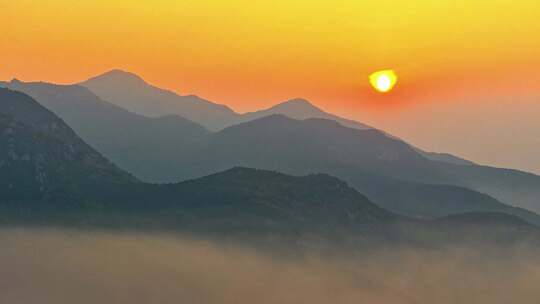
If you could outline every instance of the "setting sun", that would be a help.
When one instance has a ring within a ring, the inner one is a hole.
[[[392,70],[383,70],[374,73],[370,75],[369,80],[374,89],[381,93],[385,93],[390,91],[395,85],[397,81],[397,77],[396,73]]]

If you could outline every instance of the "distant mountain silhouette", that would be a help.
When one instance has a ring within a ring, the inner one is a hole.
[[[218,128],[235,119],[237,114],[227,107],[223,105],[216,104],[193,95],[182,96],[167,90],[150,85],[137,75],[119,70],[113,70],[104,74],[94,77],[83,82],[79,85],[86,87],[102,99],[135,113],[151,117],[155,117],[167,115],[178,115],[211,129]]]
[[[346,127],[358,129],[373,129],[373,127],[367,125],[356,121],[342,118],[338,116],[326,112],[315,106],[305,99],[297,98],[279,104],[264,110],[242,114],[234,123],[229,123],[231,125],[249,121],[267,116],[277,114],[281,114],[294,119],[303,120],[311,118],[321,118],[335,121]],[[446,162],[454,164],[469,165],[475,164],[472,162],[447,153],[426,152],[413,146],[413,148],[418,152],[429,159],[442,162]],[[390,137],[397,139],[399,139],[395,137],[386,134]]]
[[[312,118],[322,118],[336,121],[345,126],[360,129],[371,129],[371,127],[355,121],[346,119],[340,117],[323,111],[315,106],[305,99],[297,98],[279,104],[264,110],[242,114],[235,122],[230,124],[230,125],[249,121],[271,115],[278,114],[284,115],[291,118],[301,120]]]
[[[431,168],[429,160],[417,153],[408,145],[398,140],[394,140],[378,130],[372,129],[363,130],[347,128],[332,120],[320,119],[295,120],[282,115],[271,115],[227,128],[214,134],[207,144],[221,152],[213,159],[204,159],[204,163],[237,163],[241,164],[249,162],[267,166],[274,163],[276,166],[302,170],[322,172],[319,168],[339,168],[344,167],[380,175],[389,175],[406,179],[429,182],[435,178],[440,180],[446,178],[437,171]],[[199,157],[204,157],[204,153],[198,153]]]
[[[312,118],[321,118],[335,121],[346,127],[363,130],[366,129],[374,129],[374,128],[356,121],[342,118],[338,116],[328,113],[313,105],[307,100],[301,98],[297,98],[279,104],[267,109],[243,114],[233,123],[229,124],[231,125],[249,121],[271,115],[277,114],[281,114],[294,119],[301,120]],[[473,165],[474,163],[447,153],[427,152],[412,146],[411,147],[428,159],[437,161],[463,165]],[[387,134],[385,134],[394,139],[399,139]]]
[[[325,112],[303,99],[295,99],[287,101],[265,110],[243,114],[236,113],[224,106],[216,104],[193,95],[181,96],[170,91],[158,88],[149,84],[140,77],[132,73],[119,70],[113,70],[83,82],[79,85],[85,86],[102,99],[141,115],[152,117],[175,114],[184,117],[200,124],[211,130],[218,130],[239,123],[274,114],[282,114],[296,119],[319,118],[333,119],[347,126],[364,129],[370,127],[360,123],[342,118]]]
[[[439,170],[443,171],[446,175],[462,181],[462,185],[490,195],[504,202],[507,202],[513,205],[528,209],[536,212],[540,212],[540,176],[534,174],[511,169],[496,168],[487,166],[450,165],[445,163],[438,163]]]
[[[229,126],[274,114],[281,114],[296,119],[321,118],[334,120],[347,127],[361,129],[368,129],[372,127],[361,123],[340,117],[326,112],[315,106],[307,100],[300,98],[293,99],[263,110],[241,114],[236,113],[225,107],[200,98],[196,96],[181,96],[167,90],[155,87],[144,81],[141,77],[129,72],[118,70],[113,70],[104,74],[92,78],[79,84],[86,87],[102,99],[140,115],[152,117],[175,114],[193,121],[212,131],[217,131]],[[449,154],[427,152],[417,149],[424,156],[433,160],[458,164],[472,164],[471,162]]]
[[[325,172],[343,179],[378,204],[390,210],[416,217],[432,218],[457,213],[477,211],[498,211],[518,215],[527,220],[538,223],[538,216],[526,210],[505,205],[491,197],[462,187],[461,180],[450,177],[439,167],[440,163],[431,161],[419,154],[407,144],[399,140],[395,140],[374,129],[362,130],[346,128],[333,121],[321,119],[294,120],[281,115],[273,115],[231,127],[212,135],[207,144],[183,165],[184,173],[194,176],[209,174],[214,170],[222,170],[236,165],[274,170],[291,174],[308,174],[314,172]]]

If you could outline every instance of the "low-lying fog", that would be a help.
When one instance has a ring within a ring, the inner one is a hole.
[[[237,246],[227,246],[185,238],[160,235],[118,234],[49,230],[4,229],[0,231],[0,303],[19,304],[75,303],[79,304],[198,303],[206,304],[221,303],[239,304],[246,303],[311,303],[315,304],[368,303],[438,303],[472,303],[477,304],[540,303],[540,256],[524,248],[502,255],[494,255],[492,250],[476,250],[457,248],[443,252],[424,250],[399,250],[360,257],[354,257],[346,253],[327,256],[307,255],[303,257],[283,257]]]

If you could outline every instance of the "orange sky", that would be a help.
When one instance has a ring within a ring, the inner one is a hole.
[[[97,1],[84,0],[14,1],[0,0],[1,24],[0,47],[0,79],[43,80],[60,83],[77,82],[116,67],[139,74],[152,83],[185,94],[196,94],[219,103],[225,103],[240,112],[254,110],[294,97],[305,97],[328,111],[378,126],[430,149],[447,149],[452,147],[435,145],[428,135],[423,137],[414,132],[402,131],[414,127],[413,122],[425,119],[423,109],[433,104],[454,103],[466,111],[482,104],[486,107],[502,97],[534,106],[540,96],[540,7],[537,0],[503,0],[329,1],[300,0],[244,1],[199,0],[181,1],[169,0],[135,1],[119,0]],[[400,81],[394,91],[387,95],[376,94],[369,87],[367,77],[374,70],[392,68],[398,73]],[[467,156],[477,157],[472,152],[456,151]],[[409,121],[408,126],[397,123],[404,120]]]

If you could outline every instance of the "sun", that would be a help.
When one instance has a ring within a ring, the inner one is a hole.
[[[395,85],[397,81],[397,76],[394,70],[389,69],[387,70],[383,70],[372,73],[369,77],[369,81],[375,90],[382,93],[386,93],[392,90]]]

